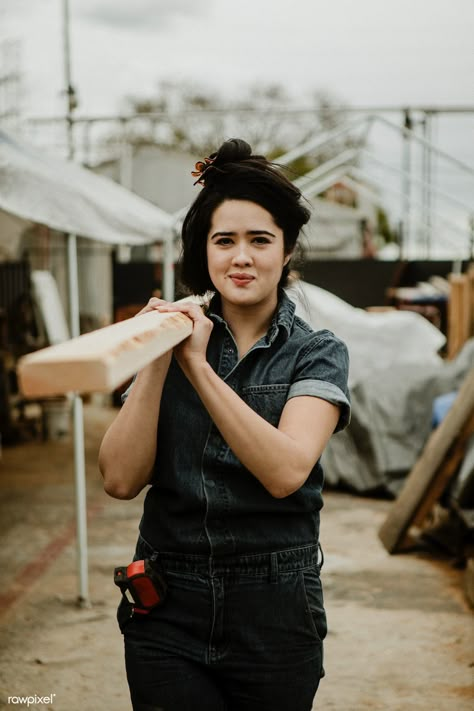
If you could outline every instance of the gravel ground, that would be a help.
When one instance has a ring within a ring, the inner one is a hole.
[[[115,411],[89,404],[85,410],[89,524],[88,528],[90,607],[78,608],[74,522],[73,456],[70,435],[57,442],[30,442],[4,449],[0,467],[0,560],[3,588],[0,594],[0,708],[23,708],[59,711],[127,711],[131,710],[124,671],[121,637],[114,618],[119,594],[112,581],[113,566],[131,561],[143,497],[129,502],[115,501],[104,495],[96,463],[99,442]],[[330,628],[325,647],[326,678],[322,680],[314,708],[341,711],[470,711],[474,706],[473,670],[474,666],[472,613],[463,596],[461,574],[448,562],[426,552],[389,556],[375,535],[390,506],[390,502],[350,496],[340,492],[328,492],[322,518],[322,542],[326,554],[322,575]],[[36,701],[21,704],[7,697],[36,696]]]

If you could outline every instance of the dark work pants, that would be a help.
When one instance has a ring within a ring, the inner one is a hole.
[[[322,640],[326,633],[326,617],[324,612],[317,545],[266,554],[213,558],[189,555],[159,554],[170,587],[165,602],[147,615],[134,615],[123,627],[127,676],[134,711],[310,711],[322,674]],[[137,549],[138,558],[151,556],[152,550],[141,537]]]

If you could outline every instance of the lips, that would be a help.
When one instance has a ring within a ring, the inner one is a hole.
[[[256,278],[251,275],[243,273],[234,273],[228,276],[236,286],[244,286],[252,282]]]

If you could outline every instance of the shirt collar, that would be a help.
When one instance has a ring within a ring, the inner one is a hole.
[[[269,343],[273,343],[281,329],[286,332],[286,339],[290,335],[294,320],[296,305],[283,291],[278,301],[278,305],[269,328],[266,336]],[[219,323],[228,326],[222,316],[221,303],[220,295],[216,293],[210,301],[206,315],[215,323]]]

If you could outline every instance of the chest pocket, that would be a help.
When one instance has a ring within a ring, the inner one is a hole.
[[[260,385],[244,387],[239,394],[249,407],[250,407],[273,426],[277,427],[279,423],[282,411],[286,403],[289,388],[289,384],[273,384],[271,385]]]

